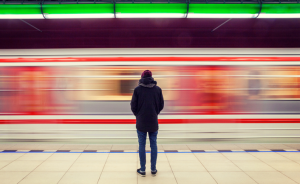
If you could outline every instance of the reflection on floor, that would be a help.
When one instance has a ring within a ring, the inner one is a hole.
[[[163,152],[158,154],[158,160],[157,167],[158,173],[155,177],[151,176],[150,169],[150,153],[147,153],[147,170],[146,177],[141,177],[137,175],[136,170],[139,166],[139,158],[137,153],[130,153],[126,152],[122,153],[110,152],[102,153],[106,150],[138,150],[137,145],[58,145],[50,144],[46,145],[38,144],[33,145],[9,144],[0,144],[0,150],[77,150],[81,153],[60,153],[32,152],[28,153],[18,152],[0,152],[0,184],[12,184],[16,183],[23,184],[57,184],[71,183],[86,184],[115,184],[119,183],[126,184],[149,183],[154,184],[158,183],[165,184],[212,184],[251,184],[285,184],[300,183],[300,151],[300,144],[238,144],[232,145],[228,144],[180,145],[159,145],[159,150],[178,150],[178,153]],[[232,152],[191,152],[191,150],[232,150]],[[274,150],[276,151],[251,152],[239,151],[244,149],[251,150]],[[102,150],[102,152],[82,152],[82,150]],[[186,151],[184,154],[180,150]]]

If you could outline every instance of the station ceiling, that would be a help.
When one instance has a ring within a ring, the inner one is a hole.
[[[116,18],[106,19],[4,19],[0,20],[0,49],[9,48],[9,49],[18,48],[121,48],[132,48],[136,47],[145,48],[156,47],[181,48],[186,47],[194,48],[198,47],[203,48],[231,47],[236,48],[270,48],[293,47],[300,47],[300,18],[270,18],[264,19],[252,18],[246,19],[244,18],[203,18],[199,19],[179,18],[167,18],[151,19],[147,18],[139,19],[134,18],[120,19]],[[286,0],[281,1],[267,0],[224,0],[225,3],[247,3],[251,4],[272,3],[297,3],[297,0],[292,0],[293,2]],[[44,4],[68,3],[75,1],[56,1],[45,0]],[[11,3],[20,4],[21,1],[15,1],[6,0],[6,3]],[[125,0],[118,0],[113,3],[124,3]],[[33,0],[29,2],[32,4],[42,2]],[[218,4],[220,0],[207,0]],[[192,0],[187,3],[194,3]],[[23,1],[25,4],[30,1]]]

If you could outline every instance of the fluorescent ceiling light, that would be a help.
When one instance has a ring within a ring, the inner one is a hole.
[[[45,18],[48,19],[71,19],[88,18],[114,18],[114,14],[112,13],[108,13],[92,14],[50,14],[44,13]]]
[[[288,14],[271,14],[261,13],[258,18],[300,18],[300,13]]]
[[[186,14],[178,13],[117,13],[116,16],[116,18],[185,18]]]
[[[188,18],[256,18],[258,14],[209,14],[193,13],[189,13],[188,16]]]
[[[42,15],[43,14],[0,14],[0,19],[44,19]]]

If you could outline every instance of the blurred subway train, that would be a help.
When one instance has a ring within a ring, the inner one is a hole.
[[[165,101],[165,107],[159,116],[159,127],[158,144],[167,144],[224,143],[300,143],[300,49],[208,49],[48,49],[0,50],[0,142],[71,143],[132,144],[137,143],[137,138],[135,124],[135,118],[130,109],[130,100],[142,72],[147,69],[152,71],[154,78],[162,89]]]

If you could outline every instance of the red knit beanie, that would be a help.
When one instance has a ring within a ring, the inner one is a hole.
[[[143,78],[148,77],[152,77],[152,72],[150,70],[146,70],[142,73],[141,77]]]

